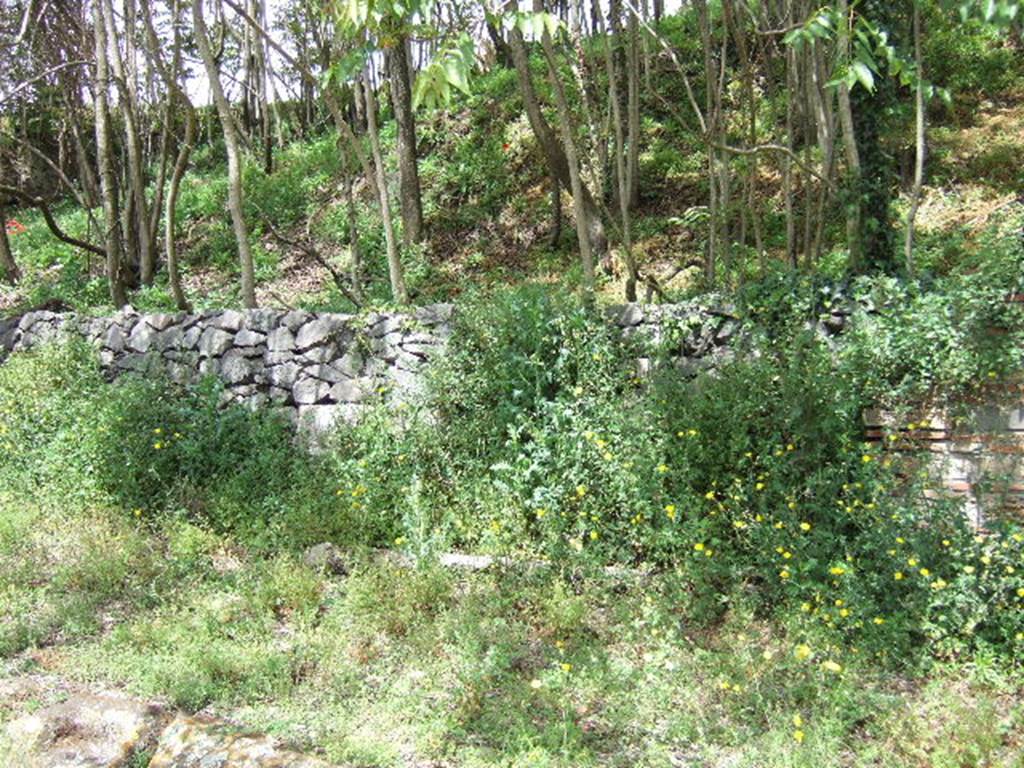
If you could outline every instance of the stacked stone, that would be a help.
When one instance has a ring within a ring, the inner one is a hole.
[[[693,302],[667,305],[648,305],[634,304],[612,307],[607,312],[608,321],[621,331],[624,338],[636,342],[640,348],[637,364],[638,374],[642,376],[649,374],[653,366],[651,353],[656,350],[668,356],[680,374],[689,378],[720,364],[731,358],[740,339],[742,327],[734,307]]]
[[[451,305],[422,306],[410,314],[376,313],[365,315],[317,314],[301,311],[257,310],[224,310],[196,314],[174,313],[140,314],[128,308],[109,318],[84,318],[71,314],[36,312],[25,314],[4,344],[8,350],[25,350],[70,334],[82,337],[98,348],[102,367],[112,378],[125,372],[164,373],[179,383],[193,383],[210,374],[223,380],[225,401],[283,408],[293,419],[323,432],[340,419],[353,423],[372,402],[411,402],[421,392],[423,367],[445,344],[450,335]]]

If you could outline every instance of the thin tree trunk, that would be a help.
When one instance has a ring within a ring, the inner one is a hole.
[[[220,80],[219,66],[213,54],[203,12],[203,0],[192,0],[192,12],[197,47],[206,69],[209,85],[222,127],[228,159],[228,203],[238,249],[241,271],[241,293],[243,305],[249,309],[256,306],[254,269],[248,234],[244,218],[242,181],[243,165],[238,130]]]
[[[16,262],[11,248],[6,229],[6,210],[0,205],[0,278],[10,284],[15,284],[21,279],[21,273]]]
[[[384,168],[377,122],[377,110],[376,101],[368,69],[363,72],[363,90],[368,133],[370,140],[387,251],[389,275],[393,299],[400,304],[407,304],[409,300],[393,224],[387,183]]]
[[[926,118],[923,76],[922,31],[920,0],[914,0],[913,24],[914,28],[914,54],[917,80],[915,98],[916,119],[915,124],[915,169],[910,208],[908,212],[904,248],[905,265],[908,273],[912,275],[915,267],[913,255],[916,219],[920,204],[924,177],[926,126]]]
[[[146,197],[145,159],[138,128],[137,111],[137,95],[133,77],[125,65],[117,40],[118,31],[115,24],[111,0],[97,0],[102,8],[108,41],[112,52],[108,59],[119,93],[118,104],[124,123],[125,145],[127,158],[126,175],[133,205],[125,208],[132,213],[130,230],[137,239],[138,251],[139,277],[142,285],[152,285],[155,269],[155,260],[150,228],[149,206]]]
[[[397,151],[399,170],[399,187],[403,228],[403,241],[407,245],[421,241],[423,232],[423,217],[417,156],[415,119],[412,107],[412,93],[410,81],[410,67],[407,48],[408,38],[403,34],[395,39],[393,46],[387,52],[387,65],[392,101],[397,127]]]
[[[611,41],[607,36],[604,53],[606,71],[610,86],[610,100],[613,114],[617,192],[617,198],[623,235],[623,244],[628,275],[625,289],[626,301],[631,302],[637,301],[636,288],[638,278],[636,265],[632,252],[631,223],[629,209],[628,173],[626,167],[625,146],[621,106],[615,74]]]
[[[178,23],[173,24],[174,29],[170,68],[165,64],[160,51],[160,43],[156,34],[149,5],[143,2],[142,14],[151,56],[159,73],[168,89],[169,121],[171,116],[179,106],[185,113],[185,130],[172,171],[165,205],[164,222],[165,253],[170,288],[177,307],[183,311],[189,311],[191,307],[184,292],[179,271],[176,235],[176,207],[182,178],[187,170],[196,139],[197,125],[195,110],[185,91],[179,84],[177,79],[182,70],[181,53],[181,40]],[[180,0],[173,0],[171,9],[173,21],[177,22],[180,14]]]
[[[101,193],[104,212],[104,240],[106,256],[106,270],[112,301],[119,309],[128,303],[122,271],[123,253],[118,194],[114,168],[108,98],[109,88],[109,67],[107,59],[107,42],[102,10],[98,2],[93,8],[94,16],[93,22],[96,62],[96,72],[94,88],[94,118]]]
[[[345,183],[346,204],[348,220],[350,256],[350,277],[353,295],[361,301],[363,297],[362,275],[363,271],[362,255],[359,243],[359,235],[354,190],[355,175],[350,173]]]
[[[628,208],[633,209],[639,205],[639,164],[640,118],[639,95],[640,91],[639,74],[639,33],[636,15],[631,13],[627,25],[628,43],[627,66],[627,128],[628,132],[627,143],[626,191],[628,198]]]
[[[534,134],[547,162],[549,172],[557,176],[563,187],[571,187],[569,165],[563,148],[542,113],[539,100],[531,77],[528,55],[524,39],[518,28],[514,27],[509,32],[509,44],[526,113]],[[600,214],[600,209],[591,191],[584,186],[584,197],[591,246],[598,258],[607,250],[607,240]]]
[[[843,144],[846,156],[848,180],[847,185],[847,200],[845,201],[849,263],[854,268],[858,267],[863,258],[862,249],[861,225],[862,217],[860,195],[862,169],[855,130],[849,87],[844,83],[840,83],[838,90],[839,119],[843,135]],[[837,9],[841,18],[837,38],[839,55],[845,59],[849,59],[849,17],[848,0],[838,0]]]
[[[556,175],[550,175],[551,189],[552,221],[550,237],[550,245],[552,249],[557,248],[561,240],[562,224],[561,183]]]
[[[705,98],[705,113],[707,117],[705,136],[707,147],[707,166],[709,190],[709,214],[707,250],[705,266],[705,279],[709,286],[715,283],[720,219],[721,215],[718,191],[719,177],[719,160],[716,148],[720,118],[716,93],[716,78],[713,58],[710,19],[706,0],[694,0],[698,13],[703,52],[706,87]]]
[[[565,155],[568,164],[577,234],[583,272],[583,284],[584,300],[589,303],[593,301],[595,282],[594,258],[587,223],[587,208],[584,197],[584,189],[580,173],[577,153],[575,145],[572,117],[563,83],[558,75],[556,60],[550,34],[546,30],[542,35],[542,45],[547,61],[549,77],[553,88],[559,119]]]
[[[255,32],[253,42],[255,54],[257,61],[259,110],[264,173],[268,175],[273,174],[273,156],[272,119],[268,96],[268,78],[270,77],[269,58],[265,41],[259,34]],[[256,18],[261,22],[261,28],[266,26],[266,6],[262,0],[254,0],[254,8],[257,12]]]

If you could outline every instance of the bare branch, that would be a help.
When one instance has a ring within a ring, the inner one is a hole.
[[[88,65],[90,62],[86,60],[76,60],[57,65],[30,79],[19,84],[11,91],[4,94],[0,94],[0,105],[14,98],[17,94],[26,89],[38,81],[43,80],[55,73],[66,69],[81,66]]]
[[[42,197],[35,197],[15,187],[0,184],[0,194],[5,194],[17,198],[28,205],[39,209],[53,235],[63,242],[103,257],[107,255],[105,250],[93,244],[69,235],[62,230],[54,218],[47,202]]]

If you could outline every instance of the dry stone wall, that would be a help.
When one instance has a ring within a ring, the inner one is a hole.
[[[179,383],[191,383],[211,374],[223,380],[225,400],[259,406],[280,407],[294,419],[316,431],[324,431],[340,420],[354,422],[365,408],[379,401],[409,401],[423,386],[423,368],[445,344],[451,332],[452,306],[434,304],[406,314],[376,313],[363,315],[315,314],[302,311],[262,310],[143,314],[127,309],[111,317],[91,318],[62,313],[34,312],[22,316],[16,326],[0,329],[0,353],[28,349],[60,337],[79,336],[98,347],[101,364],[112,378],[127,372],[163,372]]]
[[[97,346],[103,367],[112,378],[126,372],[163,372],[182,384],[213,374],[225,382],[224,400],[283,409],[298,425],[320,434],[340,421],[353,422],[372,404],[408,402],[423,390],[425,367],[442,352],[453,331],[453,306],[440,304],[401,313],[350,315],[271,310],[227,310],[188,314],[140,314],[128,308],[112,317],[90,318],[67,313],[32,312],[0,326],[0,362],[9,352],[30,348],[65,335],[77,335]],[[920,415],[895,428],[891,414],[865,412],[866,438],[884,443],[886,448],[924,462],[943,480],[937,491],[964,495],[971,515],[980,525],[990,509],[1024,506],[1024,390],[1017,389],[976,407],[971,418],[954,420],[947,414]],[[669,361],[680,375],[692,376],[725,362],[736,354],[756,354],[756,346],[732,306],[692,301],[685,304],[649,306],[635,304],[609,308],[605,318],[635,348],[638,376],[650,375],[657,361]],[[813,329],[834,344],[851,321],[853,309],[845,306],[821,317]]]
[[[0,357],[63,337],[78,336],[97,346],[102,365],[111,378],[130,371],[143,374],[161,372],[181,383],[192,383],[210,374],[223,380],[225,401],[282,408],[300,424],[321,433],[339,421],[355,422],[366,408],[379,402],[409,402],[424,388],[424,368],[443,350],[452,332],[454,308],[440,303],[401,313],[351,315],[262,309],[213,311],[196,314],[174,313],[141,314],[129,308],[109,317],[89,317],[45,311],[30,312],[0,327]],[[730,310],[693,303],[661,306],[628,305],[609,309],[607,319],[625,338],[638,342],[638,371],[642,376],[651,370],[654,347],[667,349],[680,371],[691,375],[726,360],[740,332],[740,323]]]

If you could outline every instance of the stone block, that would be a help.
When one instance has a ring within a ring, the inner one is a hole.
[[[363,371],[366,365],[366,361],[362,353],[357,350],[352,349],[347,352],[340,358],[336,360],[332,363],[332,367],[346,377],[350,378],[354,378],[360,375]]]
[[[233,349],[226,352],[221,361],[220,374],[223,379],[230,384],[239,384],[247,381],[251,379],[253,374],[253,366],[251,361],[245,357],[241,350]]]
[[[193,718],[182,715],[175,718],[160,735],[157,748],[148,762],[149,768],[269,768],[330,768],[326,762],[280,747],[271,737],[243,734],[233,730],[223,722]]]
[[[153,329],[157,331],[162,331],[181,321],[183,316],[170,313],[156,313],[142,316],[142,320]]]
[[[421,324],[430,326],[446,324],[451,320],[454,314],[454,305],[441,303],[417,308],[414,312],[414,318]]]
[[[325,382],[312,378],[302,378],[295,383],[292,388],[292,393],[294,401],[300,405],[310,405],[318,403],[325,399],[328,395],[330,391],[330,385]]]
[[[280,326],[288,329],[293,332],[297,331],[305,324],[311,320],[313,316],[308,312],[298,310],[294,310],[288,312],[280,318]]]
[[[226,310],[210,320],[209,326],[234,333],[240,330],[245,320],[245,317],[242,312],[235,310]]]
[[[274,352],[278,353],[285,352],[293,352],[295,348],[295,337],[293,333],[289,328],[282,326],[271,331],[267,337],[267,348],[269,352]]]
[[[124,351],[127,341],[123,332],[117,324],[111,324],[108,329],[102,340],[103,347],[115,353]]]
[[[328,316],[321,316],[303,325],[296,334],[296,349],[303,350],[327,343],[340,327],[337,321]]]
[[[4,755],[5,747],[0,744],[0,763],[11,768],[91,768],[128,765],[132,756],[153,746],[165,720],[164,712],[157,706],[110,695],[74,693],[65,700],[48,706],[14,720],[5,726],[8,755]]]
[[[224,354],[233,344],[233,335],[221,329],[213,327],[207,327],[203,332],[199,340],[198,345],[199,352],[206,357],[217,357]]]
[[[266,334],[245,328],[236,333],[234,340],[235,345],[241,347],[254,347],[263,344],[267,338]]]
[[[330,399],[337,403],[359,403],[363,402],[372,395],[374,390],[373,383],[366,380],[352,379],[342,381],[334,385],[330,390]]]

